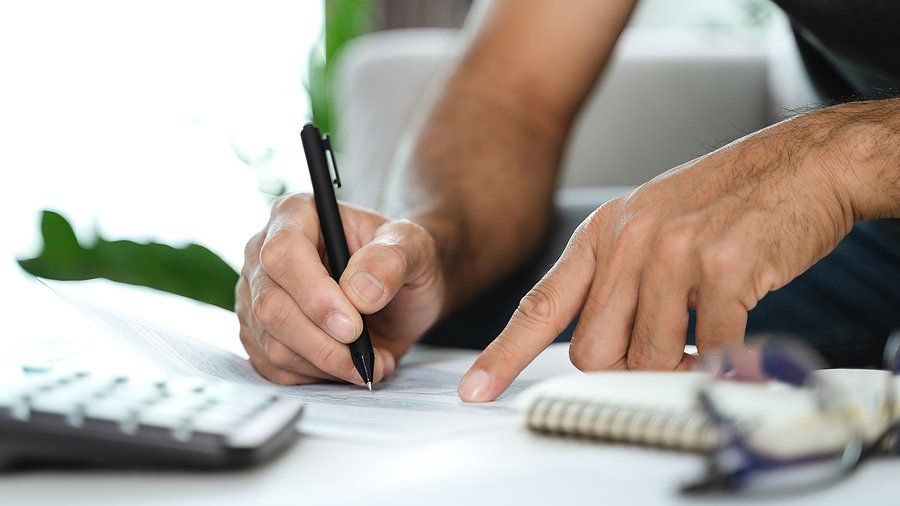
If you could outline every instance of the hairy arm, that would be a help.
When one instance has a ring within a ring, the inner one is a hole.
[[[815,125],[822,125],[827,134],[821,141],[833,144],[834,158],[833,167],[846,192],[844,199],[844,212],[847,222],[885,218],[900,218],[900,98],[850,103],[832,107],[807,116],[807,121]]]
[[[401,155],[389,187],[388,214],[409,218],[425,227],[434,236],[447,282],[446,313],[519,265],[534,250],[551,217],[553,195],[565,140],[579,108],[595,82],[633,8],[634,1],[597,2],[589,0],[502,0],[494,2],[466,51],[444,85],[420,127],[411,134],[410,149]]]
[[[573,364],[583,370],[625,369],[678,370],[693,368],[696,358],[683,352],[691,308],[696,311],[695,339],[701,357],[743,345],[748,313],[769,291],[779,289],[833,250],[858,220],[900,217],[900,99],[844,104],[795,117],[738,140],[714,152],[663,173],[630,194],[607,202],[581,224],[557,264],[527,295],[500,336],[480,355],[459,386],[460,397],[468,401],[494,400],[530,361],[546,347],[575,316],[579,316],[569,351]]]

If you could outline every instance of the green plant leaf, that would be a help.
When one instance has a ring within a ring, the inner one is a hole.
[[[58,280],[80,280],[103,278],[122,283],[149,287],[215,305],[230,310],[234,309],[234,288],[238,278],[237,272],[213,252],[202,246],[193,243],[180,248],[158,243],[140,243],[128,240],[109,241],[98,235],[90,247],[79,241],[72,227],[65,218],[56,212],[44,210],[41,216],[41,231],[43,243],[39,256],[29,259],[20,259],[19,264],[24,270],[35,276]]]

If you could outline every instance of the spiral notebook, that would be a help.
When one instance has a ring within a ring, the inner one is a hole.
[[[699,405],[698,391],[711,380],[704,372],[598,372],[569,374],[541,382],[525,391],[516,402],[524,414],[526,425],[532,430],[551,434],[577,436],[613,442],[661,447],[687,451],[704,451],[719,443],[719,435]],[[840,435],[829,426],[833,421],[824,419],[815,397],[810,390],[795,388],[779,382],[757,383],[722,382],[712,393],[717,407],[726,415],[754,428],[754,433],[764,445],[779,453],[825,449],[841,444]],[[819,372],[851,392],[869,391],[875,396],[883,395],[884,371],[829,370]],[[883,414],[867,413],[866,406],[859,405],[859,422],[866,427],[869,436],[876,434],[884,425]],[[862,402],[871,407],[879,405],[870,398]]]

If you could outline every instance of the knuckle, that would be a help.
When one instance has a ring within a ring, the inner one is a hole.
[[[575,330],[568,350],[570,362],[581,371],[615,370],[624,368],[625,354],[615,342],[620,338],[616,335],[610,334],[600,337],[595,330],[589,330],[585,325],[578,325]]]
[[[621,196],[605,202],[600,206],[590,215],[586,221],[602,221],[613,218],[619,215],[626,205],[626,198]]]
[[[263,368],[259,357],[249,354],[251,366],[256,371],[265,378],[269,379],[267,372],[264,367]]]
[[[339,370],[342,366],[346,365],[343,359],[347,358],[346,352],[342,353],[338,353],[340,347],[336,346],[322,346],[317,350],[312,358],[313,365],[326,372]]]
[[[404,235],[404,236],[416,239],[422,239],[429,238],[430,236],[426,229],[419,224],[407,219],[399,219],[391,222],[391,226]]]
[[[291,201],[293,199],[296,197],[296,194],[286,194],[277,198],[272,202],[271,207],[271,213],[273,216],[280,213],[284,211]]]
[[[672,353],[657,340],[653,338],[653,331],[646,322],[635,322],[634,333],[639,338],[633,339],[627,353],[625,364],[627,369],[632,370],[674,370],[681,361],[682,352]]]
[[[325,321],[332,311],[341,311],[342,305],[337,299],[324,296],[309,297],[300,310],[305,315],[318,326],[323,329],[325,328]]]
[[[693,246],[694,240],[693,228],[689,225],[677,225],[668,228],[662,235],[658,241],[657,250],[658,255],[667,258],[681,258],[688,255]]]
[[[586,339],[582,336],[573,336],[573,340],[569,347],[569,360],[576,368],[584,372],[614,369],[616,368],[615,358],[608,356],[604,350],[590,339]]]
[[[571,363],[578,369],[585,372],[590,371],[593,363],[591,359],[589,347],[585,346],[582,340],[573,340],[569,347],[569,358]]]
[[[663,369],[662,364],[658,364],[654,362],[653,354],[648,346],[637,345],[629,348],[626,358],[626,368],[630,370],[652,370]]]
[[[270,274],[280,272],[287,263],[290,255],[290,246],[285,238],[280,233],[275,233],[267,238],[260,249],[259,254],[259,258],[260,264],[265,271]]]
[[[719,283],[732,279],[741,273],[745,264],[744,253],[740,248],[730,245],[713,245],[700,252],[699,259],[700,272],[705,282],[712,283]]]
[[[308,209],[314,205],[313,194],[306,192],[293,193],[282,196],[275,200],[272,205],[272,216],[283,214],[288,214]]]
[[[593,238],[595,233],[593,228],[591,222],[585,221],[578,226],[572,234],[566,249],[575,252],[584,252],[592,250]]]
[[[264,354],[267,360],[276,367],[283,368],[289,367],[293,362],[296,356],[294,352],[282,344],[277,342],[271,341],[264,351]]]
[[[390,279],[402,279],[409,268],[410,260],[408,255],[404,248],[395,243],[388,243],[383,245],[379,249],[378,268],[389,274]]]
[[[653,369],[649,366],[645,356],[641,353],[633,352],[629,352],[626,358],[626,368],[629,370],[650,370]]]
[[[618,239],[622,242],[631,244],[639,242],[642,238],[646,237],[651,228],[655,223],[656,219],[646,212],[637,212],[629,217],[620,224],[618,231]]]
[[[267,379],[273,383],[282,386],[292,386],[304,383],[303,382],[301,377],[288,371],[278,369],[274,369],[269,372]]]
[[[402,219],[395,222],[399,228],[403,231],[403,236],[407,238],[413,247],[413,251],[420,254],[427,254],[433,256],[436,252],[436,244],[432,235],[426,228],[419,224],[407,219]]]
[[[267,288],[260,291],[254,298],[252,302],[252,312],[253,316],[263,327],[270,328],[278,326],[285,317],[286,310],[285,305],[279,291],[275,288]]]
[[[607,292],[599,290],[590,289],[587,294],[584,306],[586,308],[592,308],[591,311],[595,313],[599,313],[606,309],[610,304],[611,300],[610,299],[611,295]],[[580,327],[576,329],[577,333],[581,334],[583,331]]]
[[[579,225],[572,236],[590,236],[600,228],[606,226],[611,222],[615,220],[618,215],[620,206],[619,199],[615,199],[606,202],[589,214]]]
[[[255,354],[255,347],[252,345],[255,341],[248,328],[242,322],[240,327],[239,334],[239,338],[243,346],[247,352],[251,356]]]
[[[519,355],[515,343],[510,339],[503,337],[499,337],[492,342],[485,351],[482,357],[489,357],[489,362],[496,364],[504,364],[504,366],[509,366],[518,362],[517,356]]]
[[[533,324],[541,326],[555,323],[558,306],[558,296],[555,290],[545,283],[540,283],[527,293],[521,300],[517,308],[516,312],[520,318]]]

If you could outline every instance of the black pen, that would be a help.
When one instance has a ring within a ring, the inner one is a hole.
[[[335,282],[339,280],[349,261],[350,255],[333,185],[341,186],[335,156],[328,136],[323,137],[319,129],[310,122],[301,130],[301,140],[307,161],[313,189],[315,204],[324,241],[331,274]],[[370,391],[372,390],[374,367],[374,353],[364,316],[363,327],[358,339],[348,345],[352,360],[361,377]],[[334,170],[334,178],[332,179],[326,158],[329,152]]]

